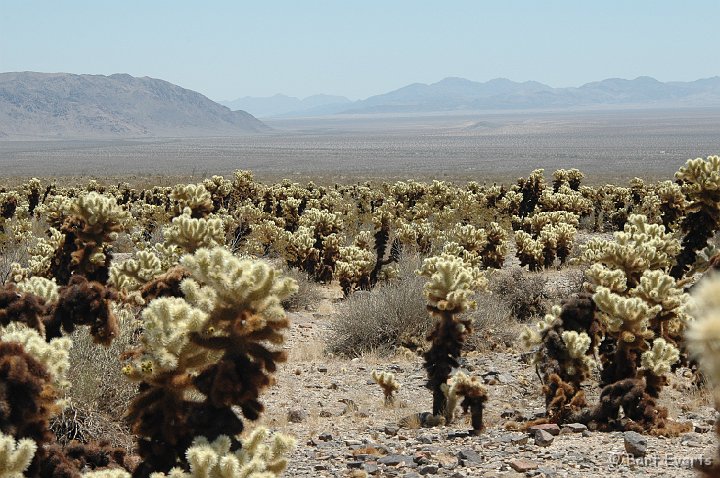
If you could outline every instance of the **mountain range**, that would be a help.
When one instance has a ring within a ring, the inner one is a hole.
[[[319,115],[335,112],[336,108],[341,108],[353,102],[344,96],[339,96],[320,94],[307,97],[302,99],[281,94],[277,94],[270,97],[252,97],[248,96],[230,101],[221,101],[220,103],[234,110],[239,110],[252,111],[252,114],[259,117],[267,117],[299,114],[304,115],[312,114]]]
[[[80,75],[60,73],[14,72],[0,74],[0,137],[20,138],[43,137],[130,137],[163,136],[227,136],[261,132],[270,128],[245,111],[235,111],[212,101],[199,93],[162,80],[146,77],[138,78],[126,74],[102,75]]]
[[[371,113],[422,113],[473,110],[522,110],[615,107],[679,107],[720,106],[720,76],[688,82],[661,82],[651,77],[643,76],[632,80],[613,78],[585,84],[579,87],[556,88],[534,81],[516,82],[503,78],[494,79],[486,82],[478,82],[456,77],[449,77],[432,84],[415,83],[389,92],[353,102],[328,100],[320,110],[316,107],[301,109],[303,101],[297,100],[287,107],[281,107],[278,98],[290,98],[282,95],[265,98],[244,98],[236,102],[225,102],[227,106],[239,104],[251,113],[261,117],[276,116],[312,116],[328,114]],[[323,97],[346,99],[344,97]]]

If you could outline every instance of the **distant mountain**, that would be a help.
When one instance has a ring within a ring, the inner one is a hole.
[[[337,96],[320,94],[307,97],[303,99],[279,94],[269,97],[245,97],[230,101],[221,101],[220,103],[234,110],[244,110],[258,117],[267,117],[288,115],[295,116],[310,114],[315,114],[319,115],[334,112],[339,109],[342,109],[351,103],[349,99],[343,96]]]
[[[193,135],[197,136],[232,135],[260,132],[270,128],[245,111],[235,111],[214,102],[197,92],[185,89],[165,81],[146,77],[138,78],[125,74],[115,74],[110,76],[57,73],[16,72],[12,73],[0,73],[0,137],[120,137]]]
[[[432,84],[415,83],[393,91],[355,102],[340,111],[346,113],[434,112],[458,110],[522,109],[536,109],[611,106],[720,106],[720,77],[716,77],[688,82],[662,82],[649,77],[639,77],[633,80],[609,79],[585,84],[579,87],[555,88],[536,82],[530,81],[520,83],[502,78],[482,83],[460,78],[447,78]]]

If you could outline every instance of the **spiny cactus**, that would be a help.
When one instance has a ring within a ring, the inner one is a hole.
[[[440,415],[446,408],[446,397],[441,388],[447,381],[453,368],[457,367],[463,343],[472,330],[472,320],[460,314],[475,306],[472,296],[479,290],[487,288],[487,280],[479,270],[468,265],[456,256],[442,255],[426,259],[418,272],[421,276],[429,278],[424,289],[428,304],[428,311],[438,319],[428,338],[432,343],[431,347],[424,355],[428,378],[427,387],[433,392],[433,415]]]
[[[223,245],[225,241],[225,229],[222,219],[215,217],[192,218],[192,211],[186,207],[182,214],[174,218],[171,225],[164,228],[163,235],[167,244],[178,246],[183,250],[191,253],[201,248],[213,247]]]
[[[131,378],[141,382],[139,395],[132,402],[128,415],[139,438],[139,454],[144,460],[132,476],[145,478],[154,472],[167,472],[177,465],[188,471],[189,464],[183,454],[191,445],[194,437],[203,436],[213,441],[221,435],[230,435],[231,450],[236,451],[240,444],[234,437],[242,431],[244,425],[231,407],[239,407],[246,419],[256,420],[264,408],[258,399],[260,391],[272,382],[271,375],[285,358],[284,352],[276,348],[284,341],[283,332],[289,325],[279,302],[297,289],[294,281],[277,277],[275,270],[261,262],[239,259],[223,248],[201,249],[180,259],[189,276],[179,284],[183,298],[159,298],[149,303],[143,313],[145,325],[141,349],[134,354],[135,359],[122,370]],[[189,400],[187,394],[191,391],[202,396],[201,400]]]
[[[21,439],[16,441],[12,436],[0,432],[0,476],[7,478],[24,478],[24,473],[30,465],[37,449],[36,443],[30,439]]]
[[[442,389],[446,399],[446,408],[444,412],[445,424],[451,424],[454,418],[455,409],[459,402],[465,413],[470,411],[472,428],[473,433],[478,434],[484,429],[483,416],[484,405],[488,398],[486,389],[476,377],[471,377],[460,371],[455,373],[447,383],[442,385]]]
[[[91,192],[63,204],[65,217],[60,230],[64,235],[63,243],[56,251],[50,267],[50,274],[62,285],[67,284],[72,274],[80,274],[91,280],[95,280],[103,283],[107,281],[110,262],[109,246],[130,218],[129,214],[118,206],[114,198],[109,198],[95,192]]]
[[[589,294],[582,294],[564,302],[561,306],[557,305],[537,324],[536,329],[526,328],[521,337],[527,346],[535,349],[534,362],[542,380],[548,416],[547,421],[561,423],[573,418],[587,405],[584,392],[581,387],[583,382],[588,380],[595,365],[593,357],[600,332],[600,325],[595,315],[596,307]]]
[[[291,437],[277,433],[273,435],[270,444],[263,443],[269,437],[269,432],[266,428],[260,427],[254,430],[243,443],[241,449],[235,451],[232,447],[233,442],[229,437],[222,435],[211,442],[205,437],[196,438],[186,454],[189,465],[189,473],[176,467],[167,474],[159,473],[153,473],[150,478],[277,478],[287,466],[287,460],[285,456],[295,445],[295,440]]]
[[[186,207],[191,210],[190,216],[193,218],[201,218],[205,217],[213,211],[214,207],[210,194],[206,188],[200,184],[188,184],[186,185],[181,184],[174,186],[170,194],[170,199],[175,202],[174,213],[176,215],[185,214]]]
[[[380,386],[383,392],[385,406],[392,406],[395,402],[395,394],[400,390],[400,385],[393,373],[389,372],[378,372],[377,370],[373,370],[371,374],[372,379]]]
[[[688,160],[684,166],[675,175],[688,201],[686,208],[687,213],[681,224],[684,235],[682,242],[682,249],[677,258],[677,262],[670,274],[677,279],[683,277],[686,271],[694,264],[698,252],[707,246],[707,241],[720,229],[720,156],[708,156],[706,160],[700,158]]]

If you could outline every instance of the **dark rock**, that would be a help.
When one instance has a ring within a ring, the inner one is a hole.
[[[433,464],[429,465],[424,465],[418,470],[421,475],[434,475],[438,473],[439,467],[436,465],[431,465]]]
[[[545,424],[541,424],[532,426],[527,429],[531,434],[535,434],[536,431],[541,430],[551,434],[551,435],[556,436],[560,434],[560,429],[558,425],[553,423],[549,423]]]
[[[393,455],[384,456],[378,459],[378,463],[383,465],[394,466],[401,464],[408,466],[415,466],[414,462],[412,457],[408,455],[401,455],[395,454]]]
[[[550,433],[544,430],[540,429],[535,431],[534,438],[536,445],[544,447],[550,446],[554,440],[554,436]]]
[[[458,452],[458,458],[463,461],[467,463],[467,462],[472,463],[481,463],[484,461],[482,456],[475,451],[470,449],[464,449]]]
[[[573,433],[582,433],[582,432],[587,430],[588,429],[586,425],[579,423],[570,423],[572,424],[567,424],[563,426],[563,430],[567,430]]]
[[[639,433],[633,431],[629,431],[624,433],[624,445],[626,452],[636,457],[644,457],[647,452],[647,439]]]

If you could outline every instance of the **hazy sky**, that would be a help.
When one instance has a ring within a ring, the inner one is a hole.
[[[503,76],[518,81],[533,79],[554,86],[577,86],[585,82],[611,77],[633,78],[644,74],[663,80],[691,80],[720,74],[720,35],[715,31],[720,14],[720,1],[636,0],[501,1],[301,0],[274,1],[88,0],[0,0],[0,71],[34,71],[109,74],[119,72],[164,79],[219,100],[248,96],[267,96],[280,92],[295,96],[324,93],[363,98],[416,82],[430,83],[451,75],[481,81]]]

